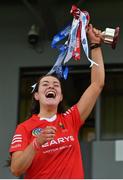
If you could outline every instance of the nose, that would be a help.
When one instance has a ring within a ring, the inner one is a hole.
[[[54,87],[53,83],[50,83],[49,86],[49,88],[54,88]]]

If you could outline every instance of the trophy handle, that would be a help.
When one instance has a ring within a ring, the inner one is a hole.
[[[119,38],[119,34],[120,28],[118,27],[116,27],[113,40],[112,45],[112,49],[115,49],[116,48],[116,44],[117,44]]]

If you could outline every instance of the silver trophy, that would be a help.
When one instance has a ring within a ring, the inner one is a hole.
[[[112,45],[111,46],[113,50],[114,48],[115,50],[116,46],[118,40],[120,28],[118,27],[114,28],[116,29],[108,28],[106,28],[105,31],[103,31],[101,35],[102,35],[102,39],[104,43]]]

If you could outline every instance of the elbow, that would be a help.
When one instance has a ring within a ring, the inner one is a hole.
[[[100,78],[100,76],[98,79],[98,76],[95,80],[91,80],[93,81],[91,82],[98,91],[101,92],[103,90],[105,83],[105,77]]]
[[[103,77],[103,79],[99,81],[96,83],[98,88],[100,92],[103,90],[105,83],[105,79]]]
[[[98,86],[99,93],[101,93],[104,87],[104,83],[100,83]]]
[[[100,86],[101,90],[103,90],[105,83],[105,79],[101,82]]]
[[[11,166],[10,168],[11,172],[14,176],[18,177],[22,175],[22,172],[20,172],[19,168],[16,168]]]
[[[102,81],[99,85],[100,92],[103,90],[105,83],[103,82]]]
[[[97,95],[98,94],[100,94],[103,89],[105,84],[103,83],[105,82],[100,82],[102,83],[94,83],[94,87],[95,87]]]

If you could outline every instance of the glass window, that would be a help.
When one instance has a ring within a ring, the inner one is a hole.
[[[105,86],[101,95],[101,138],[102,140],[119,139],[123,138],[123,70],[122,66],[118,67],[114,66],[116,67],[109,68],[106,72],[106,82]]]

